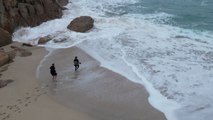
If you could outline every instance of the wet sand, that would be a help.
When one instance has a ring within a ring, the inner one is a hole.
[[[56,50],[44,60],[40,68],[39,79],[41,86],[47,86],[46,88],[51,97],[58,102],[63,105],[74,109],[80,112],[87,114],[94,119],[99,120],[166,120],[164,114],[151,106],[148,101],[148,93],[141,84],[137,84],[118,74],[100,66],[100,63],[91,57],[83,51],[76,47],[71,48]],[[51,77],[47,71],[52,63],[55,63],[56,69],[58,75],[57,82],[52,82]],[[74,72],[73,60],[76,55],[82,63],[78,71]]]
[[[13,80],[13,82],[2,88],[0,88],[0,120],[93,120],[87,115],[62,105],[55,101],[49,96],[47,95],[47,91],[40,86],[36,78],[36,69],[40,62],[43,58],[48,52],[44,48],[36,47],[24,47],[17,43],[12,44],[3,48],[8,52],[14,53],[10,47],[11,45],[15,45],[22,48],[26,49],[28,51],[32,52],[32,56],[22,57],[19,56],[20,53],[12,54],[16,56],[13,62],[4,66],[0,67],[1,74],[0,79],[3,80]]]

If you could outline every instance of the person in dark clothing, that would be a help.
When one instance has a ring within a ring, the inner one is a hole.
[[[50,72],[53,78],[52,79],[52,80],[56,80],[57,74],[55,69],[54,62],[50,68]]]
[[[81,64],[78,59],[76,55],[75,58],[73,61],[75,68],[75,70],[76,72],[79,67],[79,64]]]

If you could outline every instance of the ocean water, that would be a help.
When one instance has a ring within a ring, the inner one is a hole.
[[[213,45],[213,1],[209,0],[106,0],[71,0],[67,6],[68,10],[65,10],[62,18],[46,22],[37,27],[29,28],[31,27],[21,28],[14,33],[13,38],[14,41],[28,42],[36,45],[39,37],[51,35],[54,39],[45,45],[49,50],[77,46],[85,51],[96,59],[101,62],[101,65],[123,75],[133,81],[144,85],[150,95],[149,100],[150,104],[165,114],[168,120],[213,120],[213,114]],[[95,21],[94,28],[86,33],[78,33],[71,31],[66,28],[72,19],[83,15],[88,15],[93,17]],[[55,41],[64,41],[62,42],[53,42]]]

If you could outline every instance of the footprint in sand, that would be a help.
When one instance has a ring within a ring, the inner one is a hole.
[[[8,105],[6,108],[10,111],[15,112],[20,111],[20,107],[17,105]]]
[[[10,118],[10,114],[7,114],[5,112],[1,120],[5,120]]]
[[[25,93],[25,97],[16,99],[15,103],[17,103],[13,105],[9,105],[3,106],[5,105],[0,105],[0,108],[4,108],[4,107],[9,111],[5,112],[7,111],[3,112],[0,112],[0,120],[6,120],[10,118],[11,116],[12,115],[21,113],[24,108],[25,110],[25,107],[27,107],[34,102],[37,102],[39,97],[44,94],[47,94],[47,92],[44,88],[44,90],[42,89],[41,91],[39,87],[37,87],[33,89],[32,92],[27,92]],[[46,88],[50,86],[46,85],[45,88],[46,86]]]
[[[26,97],[25,99],[26,101],[30,99],[32,97]]]
[[[18,101],[18,104],[22,104],[23,102],[22,101]]]
[[[16,112],[20,111],[20,107],[16,105],[13,107],[15,107],[13,111]]]
[[[12,110],[12,106],[10,104],[9,106],[8,104],[7,109]]]
[[[16,102],[18,102],[18,103],[23,101],[21,99],[17,99]]]
[[[10,118],[10,114],[7,114],[5,118],[7,119]]]
[[[29,105],[27,104],[23,105],[26,107]]]
[[[5,112],[0,112],[0,117],[6,114]]]
[[[39,97],[43,94],[38,94],[37,97]]]
[[[4,112],[2,113],[1,114],[1,115],[5,115],[7,113]]]
[[[36,98],[34,99],[35,103],[38,99]]]
[[[36,92],[40,92],[40,91],[37,87]]]

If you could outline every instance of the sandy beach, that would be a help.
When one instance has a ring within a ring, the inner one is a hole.
[[[166,120],[163,114],[155,109],[149,104],[147,99],[148,95],[143,86],[132,82],[128,80],[124,77],[100,66],[99,62],[95,60],[83,51],[77,47],[65,49],[56,50],[44,60],[39,68],[39,76],[37,80],[36,75],[37,68],[44,57],[48,53],[44,48],[38,47],[24,47],[17,43],[11,44],[27,50],[33,54],[26,57],[21,57],[18,52],[13,62],[1,67],[1,80],[13,80],[13,82],[2,88],[0,88],[0,120],[57,120],[61,119],[66,120]],[[57,82],[52,81],[49,71],[49,66],[53,63],[55,63],[58,74]],[[82,63],[79,70],[76,73],[72,64],[72,60],[77,55]],[[11,51],[10,45],[4,47],[6,51]]]
[[[40,62],[43,58],[48,52],[44,48],[36,47],[22,47],[21,44],[14,43],[4,47],[5,51],[9,52],[13,50],[9,46],[14,45],[23,48],[33,53],[32,55],[27,57],[20,57],[18,52],[13,62],[4,66],[0,67],[1,71],[1,80],[7,80],[9,79],[14,81],[6,86],[7,87],[0,88],[0,120],[61,120],[59,119],[68,120],[92,120],[88,115],[78,112],[77,111],[62,105],[52,99],[46,94],[47,92],[41,88],[38,83],[36,77],[36,69]]]
[[[162,113],[152,107],[148,102],[148,94],[142,85],[132,82],[124,77],[100,66],[100,63],[80,49],[76,47],[71,48],[63,49],[56,50],[43,61],[39,70],[39,83],[42,86],[48,86],[46,89],[52,98],[60,103],[65,106],[67,106],[83,113],[87,114],[91,117],[97,120],[164,120],[166,119]],[[58,75],[57,82],[51,82],[51,76],[46,72],[52,63],[55,63],[56,69]],[[72,62],[75,56],[79,56],[78,57],[81,63],[79,70],[75,72],[74,67]]]

